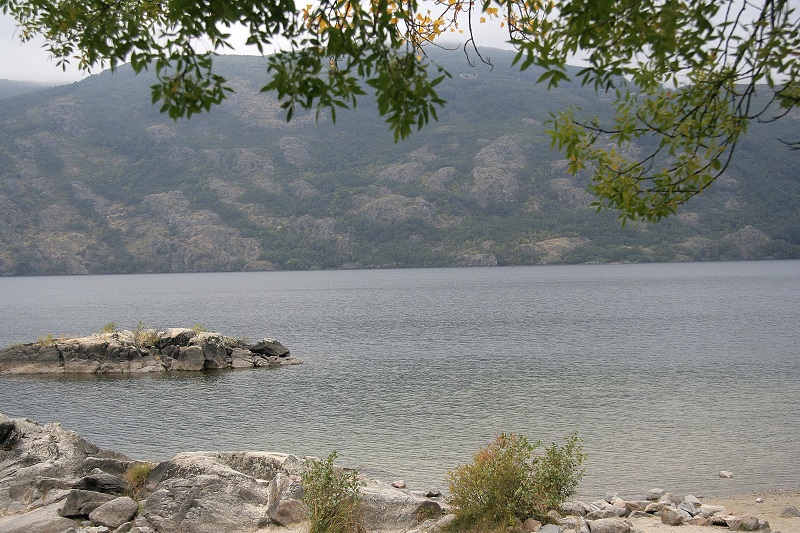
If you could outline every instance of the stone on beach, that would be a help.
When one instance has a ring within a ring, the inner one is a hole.
[[[660,518],[662,523],[674,526],[680,525],[692,518],[684,511],[669,507],[664,507],[660,513]]]
[[[794,506],[790,505],[783,508],[780,513],[780,517],[800,517],[800,511]]]
[[[589,531],[592,533],[630,533],[631,529],[630,525],[623,520],[618,518],[605,518],[588,522],[589,526]]]

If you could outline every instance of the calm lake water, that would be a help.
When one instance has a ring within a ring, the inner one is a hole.
[[[235,337],[277,337],[306,363],[295,367],[183,375],[91,376],[0,376],[0,412],[41,422],[58,421],[92,441],[142,459],[161,460],[183,450],[268,450],[323,456],[336,449],[341,463],[385,480],[405,479],[411,489],[446,488],[446,471],[471,459],[471,454],[501,432],[518,432],[550,443],[579,430],[588,457],[581,495],[592,498],[612,491],[632,498],[655,486],[681,493],[724,495],[777,488],[800,488],[800,261],[726,263],[562,266],[497,268],[0,278],[0,345],[31,341],[44,334],[90,334],[110,321],[131,329],[140,321],[157,327],[202,325]],[[719,470],[733,470],[734,479],[719,479]]]

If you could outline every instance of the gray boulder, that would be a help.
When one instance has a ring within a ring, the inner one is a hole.
[[[23,513],[64,498],[77,479],[84,477],[87,473],[86,462],[89,457],[112,459],[122,461],[128,460],[124,455],[101,449],[58,424],[39,425],[27,419],[13,419],[0,415],[0,495],[0,516]]]
[[[523,531],[533,532],[537,531],[543,525],[538,521],[532,518],[527,518],[523,523]]]
[[[251,368],[256,366],[255,361],[256,357],[261,360],[261,356],[254,356],[254,353],[249,350],[234,347],[229,357],[230,361],[230,368]]]
[[[274,502],[267,511],[267,515],[272,523],[278,526],[289,526],[301,523],[307,519],[308,511],[304,504],[296,499],[288,498],[283,498]]]
[[[639,511],[643,512],[647,507],[650,503],[649,501],[645,500],[630,500],[624,502],[628,513],[629,514],[633,512]]]
[[[738,518],[736,516],[723,514],[715,514],[709,518],[709,524],[713,526],[717,526],[728,527],[728,521]]]
[[[597,520],[589,521],[588,522],[589,529],[591,533],[631,533],[631,526],[625,521],[619,518],[605,518]]]
[[[135,515],[139,508],[139,504],[131,498],[123,496],[109,501],[97,507],[89,514],[89,518],[93,523],[111,528],[117,528],[123,524],[129,522]]]
[[[56,505],[51,505],[39,508],[24,514],[0,518],[0,530],[4,533],[61,533],[75,527],[75,522],[58,514],[58,510]]]
[[[133,523],[139,528],[148,527],[156,531],[179,531],[187,533],[214,533],[222,531],[229,533],[252,532],[268,524],[267,511],[267,488],[242,474],[238,475],[232,472],[222,478],[218,475],[205,473],[199,468],[197,475],[168,479],[160,483],[145,501],[139,515]]]
[[[613,508],[615,507],[610,505],[602,509],[595,510],[587,514],[586,517],[589,520],[597,520],[615,517],[621,517],[619,508]]]
[[[395,488],[386,483],[374,480],[366,480],[366,485],[361,489],[363,514],[366,527],[370,531],[410,529],[415,525],[427,518],[440,517],[443,513],[442,509],[438,502]]]
[[[198,335],[194,330],[187,328],[170,328],[159,335],[158,347],[163,348],[169,346],[185,346],[189,345],[190,341]]]
[[[679,504],[678,509],[687,512],[690,516],[694,517],[700,513],[700,507],[696,506],[691,503],[684,501]]]
[[[780,513],[779,517],[800,517],[800,511],[794,506],[790,505],[783,508]]]
[[[14,421],[4,414],[0,413],[0,443],[5,443],[14,431],[16,427]]]
[[[647,492],[645,497],[647,500],[658,501],[663,497],[665,493],[664,489],[660,488],[652,488]]]
[[[269,356],[286,357],[290,356],[290,351],[285,346],[275,339],[262,339],[262,340],[250,346],[250,351],[252,352]]]
[[[59,511],[60,515],[67,518],[89,517],[90,513],[103,504],[114,499],[114,496],[97,492],[74,489],[69,492],[63,506]]]
[[[221,369],[228,368],[232,358],[229,357],[232,352],[232,348],[228,348],[230,344],[225,337],[218,333],[203,332],[198,335],[190,343],[200,347],[204,358],[203,369]]]
[[[703,504],[698,509],[699,513],[698,514],[703,517],[708,518],[716,514],[725,512],[725,507],[718,505]]]
[[[86,470],[87,470],[91,473],[98,470],[111,475],[119,477],[124,476],[125,472],[129,469],[131,465],[138,462],[127,459],[123,460],[110,457],[87,457],[83,464]]]
[[[661,522],[668,525],[677,526],[682,524],[690,518],[685,511],[681,511],[670,507],[665,507],[660,511]]]
[[[683,500],[679,497],[673,493],[667,492],[662,498],[660,501],[663,501],[668,502],[672,504],[677,507]]]
[[[80,479],[74,484],[72,488],[89,491],[100,492],[113,495],[124,495],[128,488],[127,484],[122,478],[106,473],[99,469],[95,469],[88,475]]]
[[[762,525],[758,518],[753,516],[738,516],[726,520],[726,524],[731,531],[755,531],[762,529]],[[768,523],[766,527],[768,528]]]
[[[223,531],[227,533],[252,532],[269,523],[267,512],[270,506],[268,485],[287,456],[279,454],[255,454],[256,458],[248,458],[248,454],[230,454],[209,452],[180,453],[168,461],[160,464],[149,475],[147,489],[151,491],[134,523],[138,528],[149,527],[157,531],[180,531],[188,533],[209,533]]]
[[[561,509],[562,513],[566,515],[584,516],[593,511],[597,509],[583,502],[575,500],[577,501],[566,501],[561,504]]]
[[[682,501],[695,507],[699,508],[702,504],[702,502],[696,497],[692,495],[685,495]]]
[[[559,526],[554,524],[545,524],[539,529],[539,533],[562,533],[563,529]]]
[[[202,348],[198,346],[181,346],[176,354],[174,354],[171,364],[171,369],[181,371],[199,371],[204,369],[205,365],[205,357]]]

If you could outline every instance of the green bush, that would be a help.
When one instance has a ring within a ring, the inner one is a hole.
[[[102,331],[104,333],[112,333],[116,332],[118,328],[116,323],[114,322],[109,322],[103,326]]]
[[[307,508],[310,524],[308,533],[365,533],[362,516],[360,488],[363,484],[355,471],[345,471],[334,466],[333,462],[338,455],[333,451],[325,460],[307,462],[302,478],[303,493],[303,502]]]
[[[450,493],[449,503],[455,507],[456,518],[452,525],[453,530],[491,530],[502,531],[512,528],[516,522],[532,517],[544,522],[548,510],[556,508],[568,497],[574,494],[584,472],[580,467],[585,457],[577,433],[565,439],[563,447],[554,443],[544,449],[544,453],[536,455],[536,451],[541,445],[541,441],[530,443],[526,436],[511,434],[498,436],[495,441],[475,454],[472,463],[463,465],[448,473]]]

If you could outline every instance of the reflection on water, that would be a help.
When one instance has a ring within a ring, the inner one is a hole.
[[[680,492],[728,494],[771,488],[797,488],[800,470],[795,457],[800,433],[796,409],[800,401],[799,365],[800,262],[270,273],[164,275],[0,279],[0,344],[33,339],[48,332],[90,333],[110,321],[133,326],[140,320],[159,326],[200,324],[236,337],[276,336],[307,364],[295,367],[183,375],[0,377],[0,412],[45,421],[59,421],[97,443],[141,458],[164,459],[182,450],[273,450],[322,456],[337,449],[341,462],[385,479],[404,478],[412,488],[445,488],[445,474],[500,432],[520,432],[549,442],[579,430],[589,456],[581,493],[594,497],[613,490],[633,497],[656,485]],[[734,479],[719,479],[721,469],[735,471]]]

